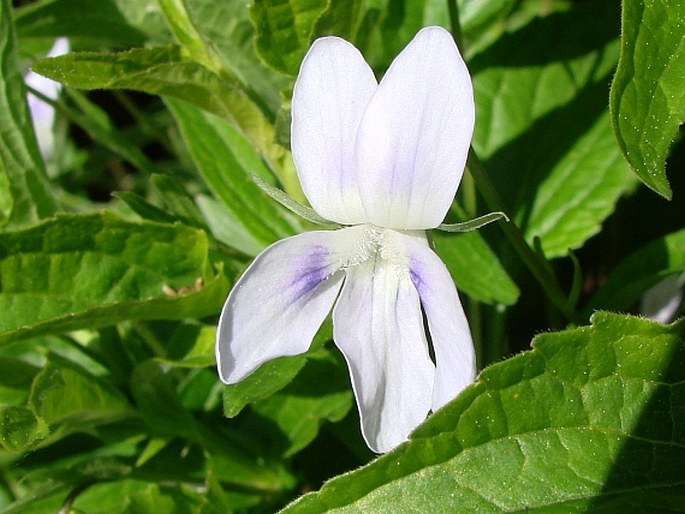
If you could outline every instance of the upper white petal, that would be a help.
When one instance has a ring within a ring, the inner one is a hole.
[[[389,451],[407,439],[410,432],[425,419],[430,409],[434,368],[429,356],[417,292],[406,273],[401,273],[390,263],[377,256],[349,270],[339,299],[333,311],[334,340],[345,356],[349,369],[361,419],[363,436],[371,449],[380,453]]]
[[[356,48],[348,42],[336,37],[326,37],[316,40],[305,57],[294,87],[292,102],[291,146],[293,158],[303,190],[313,208],[324,218],[340,223],[349,224],[364,222],[366,218],[359,195],[355,172],[354,145],[356,130],[367,103],[378,86],[372,71]]]
[[[424,241],[407,236],[402,236],[404,251],[409,264],[411,279],[419,294],[428,323],[436,362],[436,372],[433,393],[432,410],[436,410],[457,396],[459,392],[475,380],[476,372],[476,364],[474,348],[468,323],[463,310],[453,281],[445,265]]]
[[[220,377],[225,383],[236,383],[248,375],[263,363],[276,357],[303,353],[308,349],[313,337],[330,310],[339,291],[344,274],[338,271],[343,262],[341,257],[350,253],[349,245],[356,243],[354,228],[332,231],[307,232],[275,243],[262,252],[248,268],[233,288],[223,308],[217,330],[216,358]]]
[[[359,189],[369,222],[379,226],[403,229],[423,229],[434,228],[442,222],[452,200],[462,176],[473,131],[475,109],[470,75],[450,34],[440,27],[429,27],[421,30],[393,62],[367,106],[357,133],[357,173]]]

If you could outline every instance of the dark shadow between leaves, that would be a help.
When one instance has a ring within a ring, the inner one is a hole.
[[[585,512],[600,513],[631,512],[668,513],[682,513],[685,505],[685,323],[681,322],[673,331],[679,332],[680,343],[672,353],[667,369],[660,373],[652,395],[639,416],[639,420],[621,449],[606,479],[602,490],[589,505]]]
[[[559,11],[543,17],[536,18],[519,30],[502,36],[494,43],[472,58],[468,67],[474,75],[482,70],[493,67],[525,67],[540,66],[567,61],[580,57],[601,48],[620,35],[620,2],[609,2],[584,1],[574,3],[568,11]]]

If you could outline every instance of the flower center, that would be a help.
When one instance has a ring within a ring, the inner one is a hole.
[[[347,268],[355,267],[372,259],[376,260],[380,259],[387,265],[389,265],[399,273],[404,274],[408,273],[408,268],[403,250],[399,244],[397,231],[391,229],[383,228],[370,224],[365,224],[352,228],[360,232],[356,236],[356,240],[342,267]]]

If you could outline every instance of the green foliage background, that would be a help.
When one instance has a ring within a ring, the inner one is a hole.
[[[681,512],[685,501],[685,321],[664,325],[637,316],[644,293],[667,277],[682,291],[685,274],[684,147],[681,128],[685,112],[685,1],[574,2],[569,0],[252,0],[57,0],[0,2],[0,513],[85,513],[366,512]],[[512,220],[464,234],[433,233],[433,242],[460,290],[475,338],[481,373],[476,383],[419,427],[407,443],[383,457],[372,456],[362,441],[346,369],[325,324],[307,354],[268,362],[239,385],[222,386],[214,369],[214,325],[227,292],[253,256],[275,240],[312,228],[273,201],[249,178],[252,174],[304,202],[289,152],[289,104],[292,85],[304,53],[315,38],[329,33],[347,38],[360,49],[379,76],[420,28],[433,23],[453,29],[475,82],[477,122],[469,168],[447,221],[458,222],[495,210],[505,210]],[[55,150],[46,160],[40,155],[27,104],[24,77],[29,68],[64,85],[56,108]],[[73,53],[45,60],[55,37],[68,36]]]

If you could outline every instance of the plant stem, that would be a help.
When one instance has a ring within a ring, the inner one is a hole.
[[[458,6],[456,0],[447,0],[447,4],[450,22],[450,26],[452,35],[460,51],[463,55],[463,44],[459,12]]]
[[[575,319],[575,314],[554,275],[550,272],[546,263],[542,261],[539,255],[531,249],[519,227],[513,221],[498,223],[507,238],[519,256],[540,284],[549,298],[558,310],[570,320]],[[507,213],[507,209],[485,171],[480,161],[472,148],[470,148],[466,169],[473,178],[477,188],[484,199],[489,209]]]
[[[532,250],[518,226],[513,221],[505,222],[498,223],[507,238],[519,256],[540,284],[555,307],[569,320],[575,320],[576,315],[566,295],[559,285],[555,276],[550,270],[548,262],[544,262],[538,254]],[[469,153],[466,169],[486,203],[489,210],[500,211],[509,214],[504,204],[471,146]],[[449,15],[452,35],[459,49],[463,54],[463,44],[458,5],[456,0],[447,0],[447,4]]]

